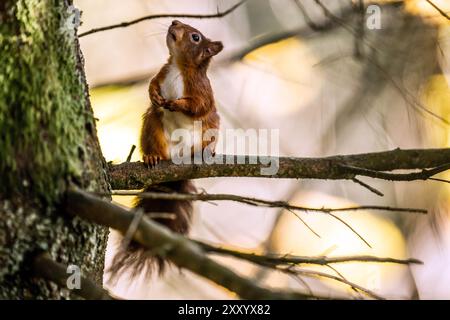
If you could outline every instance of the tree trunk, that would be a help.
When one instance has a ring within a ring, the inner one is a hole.
[[[37,252],[46,251],[59,263],[79,265],[84,276],[88,276],[98,283],[102,283],[103,266],[108,230],[67,215],[59,207],[69,186],[74,185],[89,191],[108,191],[109,187],[106,163],[103,158],[97,138],[94,116],[90,105],[83,67],[83,61],[75,34],[73,9],[71,1],[57,0],[3,0],[0,5],[0,179],[0,299],[56,299],[72,297],[68,290],[34,276],[30,267],[33,257]]]

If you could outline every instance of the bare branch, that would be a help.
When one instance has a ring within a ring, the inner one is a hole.
[[[443,179],[437,178],[428,178],[428,180],[438,181],[439,182],[450,183],[450,180]]]
[[[308,27],[315,31],[319,31],[326,30],[329,26],[332,20],[330,20],[325,23],[321,25],[314,22],[310,17],[307,11],[300,0],[294,0],[295,3],[299,9],[303,16],[306,24],[308,25]]]
[[[354,182],[364,187],[370,191],[374,193],[379,196],[384,196],[384,194],[378,190],[364,182],[360,180],[355,177],[351,180]]]
[[[359,233],[349,224],[346,221],[332,213],[328,213],[329,215],[343,224],[355,234],[356,234],[358,238],[360,238],[369,248],[373,248],[372,247],[368,241]]]
[[[240,60],[248,54],[263,46],[278,42],[292,37],[299,37],[306,38],[310,37],[318,32],[323,32],[328,31],[334,29],[337,25],[328,21],[326,23],[318,25],[311,31],[310,27],[305,28],[304,26],[293,30],[282,31],[277,33],[270,34],[266,34],[262,35],[250,40],[248,46],[241,49],[237,51],[229,57],[218,63],[219,64],[228,64],[228,63]],[[350,10],[347,12],[350,13]]]
[[[194,242],[180,235],[173,232],[161,225],[144,217],[138,224],[133,240],[159,255],[163,256],[181,268],[185,268],[218,284],[236,293],[244,299],[294,299],[317,298],[298,292],[272,290],[260,286],[249,279],[244,278],[208,257],[200,246]],[[66,194],[66,209],[68,213],[79,216],[89,221],[115,229],[125,234],[134,218],[134,214],[120,207],[82,191],[72,190]]]
[[[259,164],[256,156],[226,156],[232,158],[231,164],[221,163],[209,164],[185,164],[177,165],[167,161],[162,162],[152,169],[146,168],[142,162],[133,162],[110,166],[111,183],[113,189],[140,189],[146,185],[169,181],[215,177],[254,177],[277,178],[314,179],[343,179],[352,180],[358,175],[373,176],[372,170],[378,172],[404,169],[408,170],[434,168],[426,171],[422,174],[398,174],[386,176],[387,180],[399,181],[422,180],[447,169],[450,159],[450,148],[442,149],[413,149],[405,150],[397,149],[383,152],[316,158],[307,158],[275,157],[271,159],[278,162],[278,173],[270,176],[261,174],[261,170],[266,165]],[[352,167],[364,169],[357,172]],[[218,159],[224,159],[222,155],[217,155]],[[383,173],[378,174],[380,178]]]
[[[324,15],[325,16],[331,20],[335,22],[342,27],[348,31],[353,34],[355,34],[355,30],[347,25],[344,21],[344,20],[340,18],[335,15],[319,0],[314,0],[315,3],[321,8]]]
[[[348,280],[344,277],[340,276],[336,276],[323,272],[310,270],[306,270],[295,268],[277,267],[276,269],[282,272],[294,274],[299,275],[303,275],[311,277],[315,277],[326,278],[343,283],[354,289],[367,295],[368,296],[378,300],[386,300],[383,297],[368,289]]]
[[[323,212],[329,215],[343,224],[354,233],[369,247],[371,247],[369,243],[355,229],[342,219],[331,212],[355,211],[362,210],[378,210],[402,212],[427,213],[427,211],[423,209],[405,208],[399,208],[384,206],[358,206],[339,208],[318,208],[304,207],[291,205],[287,202],[283,201],[271,201],[250,197],[246,197],[230,194],[209,194],[205,193],[195,194],[149,192],[143,192],[123,190],[114,190],[111,195],[134,196],[150,199],[175,200],[202,201],[233,201],[255,206],[275,208],[282,208],[287,210],[293,214],[313,233],[320,238],[320,235],[313,230],[295,211],[314,212]]]
[[[297,29],[284,31],[274,34],[265,34],[250,41],[250,44],[246,47],[235,53],[224,62],[230,62],[242,59],[246,55],[255,50],[266,45],[280,41],[288,38],[295,37],[308,38],[320,32],[326,32],[335,29],[340,26],[354,33],[354,31],[342,21],[347,20],[354,12],[353,8],[350,5],[343,8],[340,18],[335,16],[326,15],[327,20],[318,23],[311,20],[303,6],[299,0],[295,0],[296,3],[305,19],[307,27],[303,26]]]
[[[201,19],[220,18],[225,16],[232,12],[244,3],[247,0],[242,0],[237,3],[228,9],[224,11],[220,11],[214,14],[162,14],[149,15],[138,18],[134,20],[97,28],[95,28],[80,34],[79,38],[95,33],[114,29],[119,28],[123,28],[139,23],[143,21],[162,18],[190,18]]]
[[[419,99],[415,98],[413,94],[407,90],[403,84],[395,79],[390,73],[387,68],[383,67],[377,60],[367,56],[367,61],[377,68],[386,79],[389,80],[394,87],[399,93],[403,98],[406,103],[414,109],[419,112],[423,112],[437,119],[446,125],[450,125],[449,120],[442,116],[435,113],[429,109],[425,106],[423,104]]]
[[[133,154],[136,148],[136,145],[133,144],[127,157],[126,162],[130,162]]]
[[[206,251],[218,254],[228,255],[247,260],[257,264],[266,266],[269,265],[300,265],[304,264],[323,265],[353,262],[378,263],[390,263],[407,265],[410,264],[423,264],[423,262],[417,259],[398,259],[387,257],[379,257],[367,255],[330,257],[322,256],[312,257],[288,255],[274,254],[269,253],[262,255],[254,253],[249,253],[222,247],[216,246],[199,241],[194,241]]]
[[[144,214],[144,210],[142,208],[138,208],[135,212],[134,217],[127,230],[127,231],[124,236],[121,244],[124,249],[126,249],[129,245],[135,233],[140,221],[142,218]]]
[[[294,211],[290,209],[286,209],[290,212],[299,220],[302,222],[305,227],[313,233],[313,234],[319,238],[321,238],[321,237],[307,222],[303,219]]]
[[[331,265],[326,265],[327,268],[331,270],[335,273],[341,278],[347,281],[349,281],[345,278],[347,277],[344,277],[342,273],[341,273],[335,268]],[[358,289],[352,286],[351,289],[357,293],[359,295],[361,294],[359,290],[358,292]]]
[[[422,180],[426,180],[438,173],[445,171],[450,169],[450,162],[445,164],[438,166],[432,169],[423,169],[419,172],[405,173],[389,173],[372,170],[358,167],[354,166],[342,165],[341,167],[345,169],[358,175],[366,176],[374,178],[395,181],[405,181]]]
[[[170,193],[148,192],[144,192],[125,190],[113,190],[111,195],[122,196],[136,196],[142,198],[152,199],[173,200],[204,201],[232,201],[246,204],[256,206],[275,208],[283,208],[288,210],[292,210],[308,212],[322,212],[326,213],[335,212],[356,211],[365,210],[375,210],[401,212],[423,213],[424,215],[428,211],[424,209],[395,207],[370,205],[336,208],[319,208],[298,206],[292,205],[285,201],[271,201],[252,197],[248,197],[231,194],[216,194],[200,193],[196,194],[182,193]]]
[[[67,267],[60,263],[55,262],[48,253],[39,253],[33,260],[32,265],[32,269],[35,275],[41,278],[54,282],[62,288],[67,288],[67,279],[71,274],[67,272]],[[81,297],[90,300],[109,300],[114,299],[108,292],[108,291],[98,286],[91,280],[85,277],[80,277],[80,288],[70,290]]]
[[[217,254],[231,256],[249,261],[261,266],[278,270],[282,272],[299,275],[316,276],[328,278],[345,284],[376,299],[383,299],[382,297],[371,291],[347,280],[334,269],[330,266],[334,270],[338,273],[339,277],[334,276],[326,273],[295,268],[292,267],[307,264],[328,266],[330,264],[354,262],[377,263],[390,263],[407,265],[410,264],[422,264],[421,260],[413,259],[403,259],[387,258],[364,255],[360,256],[352,256],[330,257],[321,256],[317,257],[307,257],[287,255],[271,254],[260,255],[253,253],[249,253],[225,248],[216,246],[199,241],[196,241],[205,251]]]
[[[444,17],[449,20],[450,20],[450,16],[440,8],[436,5],[430,0],[425,0],[434,8]]]

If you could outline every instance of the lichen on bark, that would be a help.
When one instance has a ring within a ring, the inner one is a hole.
[[[27,260],[38,250],[46,250],[59,262],[78,265],[98,282],[102,281],[103,264],[107,235],[107,229],[68,216],[58,209],[68,185],[72,183],[91,191],[107,191],[109,187],[105,163],[97,140],[94,117],[89,103],[87,87],[84,74],[82,57],[74,31],[67,29],[67,21],[71,18],[69,8],[71,1],[55,0],[7,0],[0,3],[0,126],[2,130],[0,134],[0,277],[0,298],[60,298],[69,297],[68,291],[45,281],[36,279],[29,273]]]
[[[0,97],[0,125],[4,134],[0,142],[0,169],[3,183],[0,187],[2,194],[16,192],[30,192],[38,195],[52,203],[62,189],[61,178],[69,175],[78,179],[82,173],[82,166],[78,154],[86,152],[84,144],[85,128],[86,124],[94,121],[92,114],[85,112],[84,103],[84,88],[81,77],[78,73],[75,55],[74,39],[63,31],[64,25],[58,16],[65,13],[60,1],[17,0],[12,8],[14,15],[10,15],[7,22],[1,24],[1,50],[0,59],[2,82]]]

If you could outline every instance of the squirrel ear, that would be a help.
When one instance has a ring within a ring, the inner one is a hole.
[[[204,51],[204,56],[207,57],[211,57],[219,53],[223,49],[223,45],[222,42],[218,41],[213,41],[215,42],[210,42],[207,46]]]

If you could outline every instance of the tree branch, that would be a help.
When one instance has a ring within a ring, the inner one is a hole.
[[[130,162],[133,154],[136,148],[137,147],[133,144],[127,157],[126,162]]]
[[[208,257],[199,245],[180,235],[172,232],[163,226],[144,217],[139,223],[132,239],[150,250],[155,250],[178,266],[189,270],[214,282],[236,293],[244,299],[295,299],[318,298],[297,292],[271,290],[260,286],[249,279],[244,278]],[[134,214],[122,208],[93,196],[83,191],[71,190],[66,194],[66,209],[68,213],[79,216],[89,221],[115,229],[125,234],[133,220]]]
[[[319,32],[329,31],[335,28],[337,25],[328,21],[323,24],[318,24],[314,30],[309,27],[301,27],[293,30],[289,30],[283,31],[276,33],[266,34],[250,40],[248,46],[241,49],[235,52],[231,55],[222,61],[217,64],[227,64],[231,62],[239,61],[248,54],[264,46],[284,40],[292,37],[296,37],[307,38]]]
[[[384,194],[375,188],[360,180],[355,177],[351,180],[354,182],[362,186],[370,191],[375,194],[379,196],[384,196]]]
[[[379,300],[384,300],[386,299],[370,290],[348,280],[340,274],[337,276],[323,272],[312,270],[305,270],[296,268],[288,267],[275,267],[275,269],[285,273],[292,274],[297,276],[302,275],[310,277],[314,277],[325,278],[340,282],[347,285],[353,289],[357,292],[361,292],[367,295],[372,298]],[[336,272],[338,270],[332,269]]]
[[[382,263],[406,264],[423,264],[422,261],[415,259],[398,259],[387,257],[379,257],[366,255],[356,256],[327,257],[325,256],[311,257],[275,254],[267,254],[261,255],[253,253],[249,253],[231,249],[216,246],[199,241],[195,242],[202,247],[205,251],[219,254],[232,256],[250,261],[257,264],[266,266],[269,265],[296,265],[305,264],[324,265],[340,263],[357,262]]]
[[[295,3],[302,15],[305,21],[309,28],[315,31],[320,31],[325,30],[329,27],[330,23],[332,20],[327,21],[323,24],[318,24],[313,21],[309,15],[307,11],[300,0],[294,0]]]
[[[67,267],[60,263],[55,262],[50,256],[49,254],[44,252],[37,255],[33,260],[32,265],[32,269],[35,275],[44,279],[54,282],[62,288],[67,288],[67,280],[70,275],[67,271]],[[90,300],[109,300],[114,299],[106,290],[98,286],[91,280],[85,277],[80,277],[80,288],[70,290],[81,297]]]
[[[425,214],[428,211],[424,209],[410,208],[392,207],[386,206],[368,205],[337,208],[319,208],[298,206],[292,205],[285,201],[272,201],[251,197],[247,197],[231,194],[219,194],[197,193],[192,194],[188,193],[171,193],[149,192],[144,192],[125,190],[113,190],[111,195],[126,196],[136,196],[141,198],[152,199],[175,200],[202,201],[232,201],[246,204],[256,206],[274,208],[284,208],[282,209],[310,212],[325,212],[323,213],[368,210],[375,210],[399,212],[421,213]]]
[[[435,175],[446,170],[450,169],[450,162],[445,164],[438,166],[432,169],[423,169],[419,172],[406,173],[402,174],[390,173],[382,172],[358,167],[354,166],[342,165],[341,167],[345,169],[358,175],[387,180],[396,181],[405,181],[422,180],[426,180]]]
[[[147,15],[130,21],[97,28],[92,29],[88,31],[84,32],[79,35],[79,38],[95,33],[114,29],[119,28],[123,28],[139,23],[143,21],[162,18],[188,18],[203,19],[218,18],[223,17],[227,15],[232,12],[244,3],[247,0],[242,0],[237,3],[228,9],[224,11],[219,11],[215,14],[163,14]]]
[[[334,276],[329,274],[317,271],[299,269],[295,267],[301,264],[312,264],[329,266],[329,264],[351,262],[366,262],[389,263],[405,264],[422,263],[421,261],[414,259],[409,259],[405,260],[390,258],[384,258],[369,256],[346,256],[329,258],[327,257],[305,257],[285,255],[277,255],[273,254],[259,255],[252,253],[247,253],[215,246],[200,241],[196,241],[205,251],[213,253],[227,255],[246,260],[266,268],[270,268],[285,273],[296,275],[302,275],[328,278],[335,281],[341,282],[351,287],[357,291],[362,292],[371,297],[377,299],[384,299],[384,298],[365,288],[347,280],[336,270],[330,266],[332,270],[338,273],[339,277]]]
[[[449,20],[450,20],[450,16],[440,8],[436,5],[430,0],[425,0],[436,10],[444,17]]]
[[[146,168],[142,162],[133,162],[110,166],[111,183],[113,189],[140,189],[146,185],[169,181],[215,177],[255,177],[278,178],[313,179],[346,179],[351,180],[358,175],[374,176],[372,172],[356,171],[345,166],[355,167],[373,171],[411,170],[433,168],[431,173],[435,174],[446,170],[450,160],[450,148],[443,149],[415,149],[405,150],[397,149],[383,152],[316,158],[302,158],[280,157],[271,159],[278,161],[278,173],[270,176],[261,174],[261,169],[267,166],[258,163],[258,158],[254,156],[226,156],[232,158],[231,164],[224,163],[220,164],[185,164],[177,165],[167,161],[162,162],[152,169]],[[412,177],[407,174],[397,174],[393,176],[389,176],[388,180],[405,181],[404,177]],[[420,175],[409,180],[423,179],[425,176]]]

